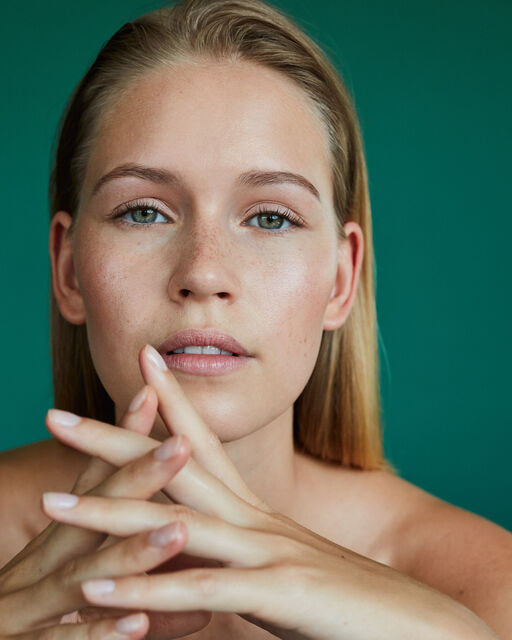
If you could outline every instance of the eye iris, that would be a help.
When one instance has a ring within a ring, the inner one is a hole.
[[[267,220],[270,224],[265,227],[268,228],[278,229],[282,227],[283,220],[282,216],[275,214],[260,214],[258,217],[260,224],[263,220]]]
[[[144,208],[142,209],[136,209],[131,212],[132,218],[137,222],[141,222],[154,221],[153,216],[157,216],[157,212],[150,208]],[[140,214],[140,218],[138,220],[137,218]]]

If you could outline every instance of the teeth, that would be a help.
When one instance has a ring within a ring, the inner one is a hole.
[[[176,349],[170,353],[176,354],[180,353],[193,354],[220,355],[227,355],[234,356],[233,352],[226,351],[210,345],[203,346],[187,346],[183,348]]]

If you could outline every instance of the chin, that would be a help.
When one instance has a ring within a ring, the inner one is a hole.
[[[242,425],[246,427],[244,430],[240,429],[241,423],[232,420],[217,420],[212,415],[205,416],[200,414],[202,418],[208,426],[219,438],[222,443],[229,443],[243,438],[258,430],[259,426],[255,426],[252,430],[250,425]],[[150,436],[160,441],[167,439],[170,435],[168,430],[159,416],[158,416]]]

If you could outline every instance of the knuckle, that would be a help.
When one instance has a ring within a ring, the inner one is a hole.
[[[295,589],[301,593],[306,589],[318,589],[322,583],[322,573],[318,571],[316,567],[297,561],[290,560],[279,563],[275,568],[276,574],[276,578],[291,589]]]
[[[124,567],[132,567],[136,568],[141,563],[141,559],[147,547],[145,543],[145,536],[137,536],[128,540],[123,546],[122,558],[121,562]]]
[[[71,558],[62,566],[58,572],[58,580],[61,586],[65,588],[73,586],[79,581],[80,567],[80,560],[77,558]]]
[[[172,506],[172,512],[175,519],[180,521],[185,524],[192,523],[195,517],[193,510],[186,506],[181,504],[177,504]]]
[[[280,559],[286,563],[292,563],[304,557],[305,550],[305,546],[296,540],[280,534],[270,534],[269,547],[275,549],[276,554]]]
[[[201,569],[194,572],[192,579],[192,587],[197,595],[202,599],[210,600],[218,591],[218,585],[214,573],[210,570]]]

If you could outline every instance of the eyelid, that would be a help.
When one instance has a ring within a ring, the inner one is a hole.
[[[140,198],[138,199],[132,200],[122,203],[113,209],[114,210],[106,216],[110,219],[119,218],[123,215],[133,210],[145,208],[154,210],[169,219],[169,215],[163,211],[160,204],[154,204],[159,201],[148,199]],[[136,226],[147,226],[145,225],[137,225],[137,223],[129,223]]]
[[[140,198],[119,204],[112,212],[107,215],[107,219],[119,219],[120,224],[121,222],[133,227],[150,227],[156,224],[166,224],[164,223],[152,223],[146,224],[126,221],[122,217],[126,214],[132,211],[145,208],[154,210],[157,213],[167,218],[167,223],[173,222],[169,216],[157,202],[163,202],[143,198]],[[274,202],[261,202],[256,205],[244,213],[243,223],[245,223],[258,215],[271,214],[277,214],[292,223],[290,229],[294,227],[307,227],[307,223],[303,218],[288,207],[282,204]],[[285,233],[288,228],[281,231],[275,229],[273,233]],[[261,230],[267,231],[271,230],[260,227]]]
[[[306,227],[307,224],[304,218],[288,207],[279,203],[273,202],[264,202],[262,203],[258,203],[255,210],[251,209],[244,214],[244,221],[246,221],[257,215],[274,213],[281,216],[288,220],[295,226],[302,227]]]

